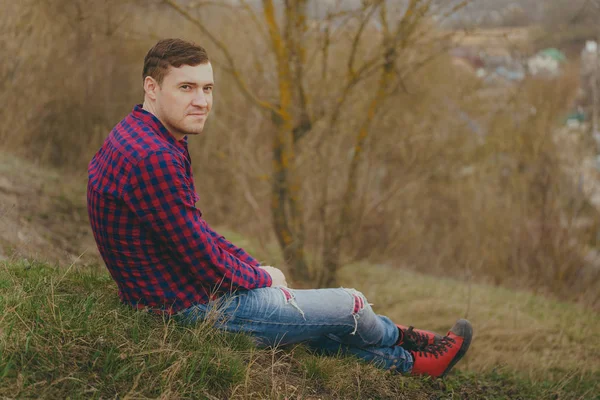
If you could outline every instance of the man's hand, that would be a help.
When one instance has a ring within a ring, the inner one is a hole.
[[[282,286],[287,287],[287,282],[285,277],[282,271],[277,268],[270,266],[261,266],[259,267],[263,269],[271,276],[272,280],[272,287],[278,286]]]

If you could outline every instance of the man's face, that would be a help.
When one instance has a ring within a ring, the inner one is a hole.
[[[212,93],[214,84],[212,67],[210,63],[195,66],[183,65],[179,68],[169,67],[161,85],[155,89],[155,110],[159,119],[172,134],[179,140],[186,135],[192,135],[201,133],[213,103]]]

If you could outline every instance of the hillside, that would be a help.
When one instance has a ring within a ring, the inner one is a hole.
[[[88,225],[85,203],[85,177],[68,175],[55,170],[47,169],[0,151],[0,260],[12,257],[44,260],[66,264],[74,263],[78,265],[86,263],[97,263],[101,261]]]
[[[427,399],[439,398],[588,399],[600,392],[600,317],[596,312],[569,303],[561,303],[525,292],[515,292],[491,286],[438,278],[383,265],[356,264],[345,267],[341,274],[342,285],[364,291],[376,311],[399,322],[444,333],[458,317],[466,317],[474,324],[475,334],[472,348],[453,374],[444,381],[396,376],[349,358],[339,359],[313,356],[302,346],[271,350],[257,350],[245,336],[220,335],[204,324],[190,329],[120,306],[115,286],[97,256],[85,215],[85,180],[38,168],[14,157],[0,156],[0,205],[3,211],[0,228],[3,256],[0,267],[0,397],[13,398],[295,398],[305,399],[354,398]],[[261,252],[253,241],[225,231],[226,237],[265,259],[278,257]]]
[[[55,268],[41,263],[5,262],[0,263],[0,332],[0,396],[11,398],[279,398],[309,399],[352,398],[427,399],[437,398],[590,399],[600,390],[597,335],[600,323],[596,315],[569,305],[555,303],[523,293],[517,294],[485,287],[471,287],[473,299],[469,307],[462,296],[470,291],[466,285],[377,266],[352,266],[345,269],[344,283],[350,286],[359,274],[376,308],[404,321],[442,330],[455,315],[468,313],[476,328],[472,350],[458,370],[443,381],[392,375],[350,358],[339,359],[312,355],[302,346],[260,351],[244,336],[218,334],[205,324],[189,329],[140,312],[134,312],[118,303],[115,286],[105,271]]]

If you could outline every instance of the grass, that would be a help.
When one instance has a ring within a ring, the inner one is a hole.
[[[464,317],[471,321],[475,329],[472,347],[460,367],[475,371],[487,371],[495,369],[518,371],[532,379],[546,379],[557,380],[567,376],[599,377],[600,367],[600,341],[596,339],[600,331],[600,317],[597,312],[577,305],[555,301],[523,291],[516,291],[480,284],[469,284],[449,279],[444,279],[383,266],[376,267],[366,264],[359,264],[345,269],[342,278],[343,283],[361,282],[360,288],[374,305],[375,310],[403,323],[438,331],[445,332],[455,318]]]
[[[444,280],[373,265],[354,265],[344,269],[342,278],[347,286],[358,282],[378,310],[402,322],[442,331],[458,317],[467,314],[474,324],[476,332],[472,349],[455,373],[443,380],[403,377],[386,372],[352,358],[321,357],[311,354],[303,345],[277,349],[257,349],[248,336],[219,333],[206,324],[189,327],[130,309],[119,303],[115,285],[104,269],[59,268],[47,264],[14,260],[0,262],[0,397],[17,398],[312,398],[388,398],[399,399],[462,398],[521,399],[556,398],[564,399],[591,398],[600,391],[597,335],[599,323],[597,315],[571,305],[552,302],[532,295]],[[471,291],[471,301],[463,295]]]

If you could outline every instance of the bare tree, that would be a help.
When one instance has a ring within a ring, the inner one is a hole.
[[[270,48],[277,87],[270,100],[257,96],[238,67],[238,61],[222,40],[210,31],[196,12],[200,8],[210,6],[211,2],[200,2],[193,6],[185,6],[176,0],[163,0],[165,4],[194,25],[219,49],[224,60],[223,66],[234,78],[240,90],[251,103],[270,114],[275,128],[272,140],[271,212],[276,235],[285,259],[290,265],[292,278],[297,282],[315,281],[320,285],[330,286],[335,284],[345,239],[352,231],[352,209],[357,197],[358,172],[373,123],[382,105],[401,86],[402,74],[397,62],[399,56],[421,37],[431,5],[430,0],[412,0],[391,15],[388,11],[388,3],[382,0],[363,1],[360,5],[352,9],[331,8],[322,19],[309,19],[308,0],[286,0],[280,9],[270,0],[263,0],[260,7],[255,7],[242,0],[237,4],[227,3],[233,12],[243,12],[250,16]],[[324,173],[320,198],[320,228],[323,241],[320,268],[311,273],[306,258],[306,241],[305,212],[301,195],[303,184],[298,168],[298,157],[301,151],[301,143],[307,136],[316,135],[314,127],[318,124],[325,126],[325,134],[334,135],[341,130],[341,117],[350,99],[365,88],[361,85],[367,81],[374,84],[365,93],[367,100],[365,111],[355,133],[351,159],[342,180],[345,188],[335,208],[330,207],[332,179],[340,179],[328,175],[332,160],[321,153],[321,168]],[[346,71],[339,71],[340,62],[333,64],[331,52],[334,41],[347,39],[348,51],[344,52]],[[307,87],[314,84],[329,88],[334,92],[320,94],[332,100],[327,103],[315,98]],[[320,60],[320,72],[317,80],[308,74],[316,59]]]

